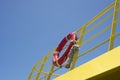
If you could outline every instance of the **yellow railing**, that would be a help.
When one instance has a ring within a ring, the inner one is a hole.
[[[120,0],[117,0],[114,2],[106,8],[96,16],[87,23],[80,28],[81,29],[76,30],[76,34],[80,35],[79,36],[79,37],[78,41],[77,41],[80,48],[80,52],[75,54],[72,64],[69,70],[68,71],[73,69],[74,68],[76,63],[80,57],[81,57],[93,51],[104,44],[108,42],[109,46],[108,44],[108,50],[110,50],[114,48],[114,43],[116,38],[120,36],[120,30],[116,33],[116,28],[117,26],[120,29],[119,27],[120,25],[120,20],[118,19],[118,15],[120,16],[120,14],[117,14],[120,12],[120,7],[119,9],[120,1]],[[60,76],[60,74],[56,74],[58,73],[56,72],[62,68],[58,68],[52,65],[52,55],[55,50],[55,48],[52,50],[41,59],[37,62],[34,65],[28,77],[28,80],[50,80],[51,77],[56,77]],[[94,46],[89,48],[89,49],[84,52],[81,53],[81,46],[82,48],[85,44],[86,45],[92,41],[95,41],[93,40],[97,38],[100,39],[102,38],[98,37],[104,33],[104,32],[108,32],[110,33],[108,38],[107,38],[101,42],[100,42]],[[109,19],[112,18],[111,21],[111,23],[105,27],[100,31],[96,33],[86,40],[85,41],[83,40],[85,36],[94,30],[99,26],[101,26],[101,24],[107,22],[108,18]],[[96,20],[99,20],[103,15],[104,17],[104,18],[98,22],[96,24]],[[104,14],[108,13],[108,11],[112,11],[112,13],[109,12],[109,15],[105,16]],[[92,24],[95,23],[92,27],[90,25]],[[88,29],[89,27],[91,28],[89,29]],[[112,31],[107,31],[110,30]],[[117,25],[118,23],[118,26]]]

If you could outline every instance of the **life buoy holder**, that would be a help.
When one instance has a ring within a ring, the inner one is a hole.
[[[76,44],[76,42],[78,38],[76,34],[74,33],[76,32],[72,32],[70,33],[62,39],[62,40],[57,47],[54,53],[53,54],[53,59],[52,57],[53,61],[53,65],[56,66],[61,66],[66,60],[68,56],[70,51],[74,44]],[[62,54],[60,58],[60,54],[64,47],[68,41],[70,42],[65,51],[63,54],[63,56]]]

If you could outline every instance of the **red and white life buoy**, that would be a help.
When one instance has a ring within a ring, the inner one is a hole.
[[[76,34],[74,33],[76,32],[71,32],[73,33],[70,33],[66,36],[65,36],[61,42],[60,42],[55,51],[53,55],[53,65],[56,66],[61,66],[66,60],[72,47],[76,42],[78,38]],[[59,53],[63,50],[63,48],[68,41],[70,41],[70,42],[68,46],[63,54],[63,56],[62,54],[60,58],[59,55],[60,57]]]

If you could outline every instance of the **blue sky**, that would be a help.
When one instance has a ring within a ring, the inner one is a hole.
[[[68,33],[74,31],[78,29],[105,8],[113,2],[115,0],[0,0],[0,75],[0,79],[3,80],[27,80],[27,78],[32,68],[34,63],[36,62],[57,45],[62,38]]]

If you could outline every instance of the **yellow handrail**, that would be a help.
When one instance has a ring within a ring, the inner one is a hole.
[[[116,33],[115,33],[117,24],[120,23],[120,20],[118,20],[118,13],[120,10],[119,6],[117,5],[120,5],[120,0],[114,0],[116,1],[111,4],[97,15],[84,25],[80,28],[77,31],[76,29],[76,34],[79,34],[80,35],[78,40],[77,41],[78,44],[80,48],[81,49],[82,46],[90,42],[91,41],[92,41],[96,38],[100,38],[97,36],[102,35],[102,33],[106,32],[106,31],[111,29],[111,33],[109,37],[110,38],[105,39],[104,41],[100,42],[96,45],[82,53],[81,52],[80,54],[81,50],[80,51],[78,54],[78,52],[74,55],[74,59],[71,66],[70,65],[70,70],[74,69],[76,63],[79,58],[87,54],[101,46],[106,43],[109,42],[109,47],[108,45],[109,49],[107,50],[110,50],[114,48],[114,44],[115,40],[116,37],[120,36],[120,32]],[[60,75],[61,74],[55,73],[62,68],[59,67],[57,68],[48,62],[51,60],[52,55],[56,48],[54,48],[41,59],[37,62],[34,65],[28,77],[28,80],[34,80],[32,79],[37,80],[50,80],[51,76],[56,77]],[[100,24],[104,23],[111,17],[113,17],[112,23],[108,23],[111,24],[107,26],[99,32],[96,33],[86,40],[84,42],[83,40],[86,35],[87,34],[88,34],[94,30],[99,26],[100,26]],[[114,9],[114,11],[95,24],[95,25],[88,28],[91,28],[87,30],[88,26],[95,22],[95,21],[99,19],[105,14],[109,11],[111,10]],[[46,69],[48,69],[48,71],[43,71]],[[46,66],[46,64],[48,65],[49,63],[49,66]],[[37,74],[32,74],[35,73]]]

